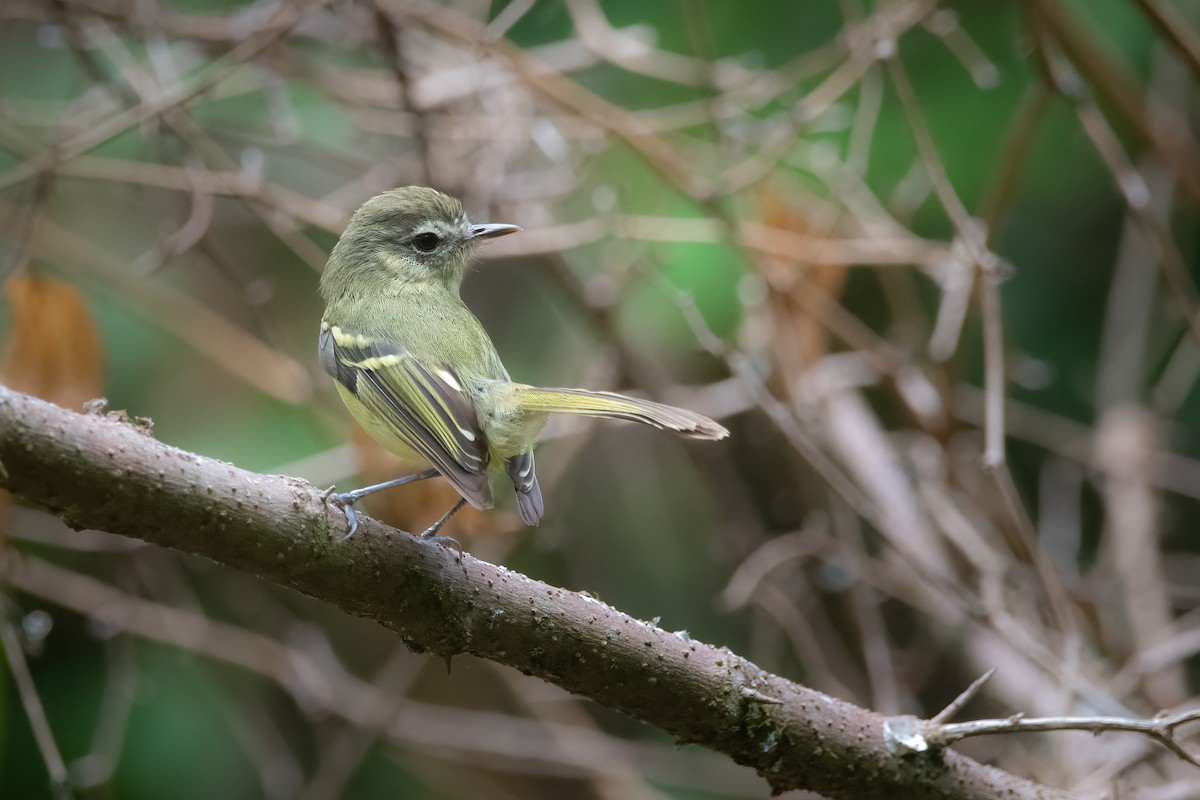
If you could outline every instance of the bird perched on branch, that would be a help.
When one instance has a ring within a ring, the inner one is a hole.
[[[421,535],[430,539],[465,502],[479,509],[493,506],[490,478],[502,476],[513,485],[519,517],[526,525],[536,525],[544,513],[543,500],[534,467],[533,448],[550,412],[632,420],[697,439],[722,439],[729,433],[720,424],[692,411],[608,392],[538,387],[512,382],[482,324],[460,299],[459,290],[469,258],[480,243],[521,230],[513,224],[471,224],[458,200],[430,188],[410,186],[390,190],[367,201],[356,211],[331,254],[319,286],[326,305],[319,336],[320,364],[336,382],[340,395],[353,416],[372,438],[399,456],[429,462],[429,470],[331,497],[344,507],[350,528],[347,538],[358,528],[353,503],[374,491],[440,475],[453,485],[462,498]]]

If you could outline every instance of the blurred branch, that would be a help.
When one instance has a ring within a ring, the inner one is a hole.
[[[669,182],[694,197],[710,197],[713,191],[670,146],[633,113],[597,95],[528,52],[502,39],[491,39],[482,24],[450,8],[431,4],[402,4],[386,0],[380,0],[380,8],[394,8],[396,13],[440,36],[464,46],[475,47],[500,58],[516,76],[550,100],[625,141]]]
[[[1183,115],[1176,109],[1167,107],[1155,96],[1146,92],[1138,82],[1106,55],[1076,22],[1061,3],[1038,0],[1032,7],[1037,22],[1044,26],[1045,33],[1053,38],[1076,69],[1098,95],[1110,103],[1117,114],[1133,126],[1141,139],[1153,149],[1178,179],[1182,188],[1195,199],[1200,199],[1200,150]],[[1153,107],[1153,113],[1147,113],[1147,107]]]
[[[5,582],[16,589],[87,617],[97,623],[149,640],[164,643],[218,662],[232,664],[269,680],[295,699],[299,708],[340,719],[364,735],[378,729],[382,709],[396,709],[380,732],[405,747],[436,751],[444,758],[473,763],[485,762],[491,769],[539,773],[563,777],[587,775],[596,769],[594,757],[576,757],[571,751],[594,753],[601,748],[623,748],[625,756],[640,763],[654,781],[692,788],[720,786],[731,795],[747,795],[746,781],[731,781],[728,773],[711,768],[716,755],[703,751],[679,751],[644,742],[631,744],[599,732],[591,732],[560,724],[538,724],[494,712],[438,706],[402,697],[399,706],[392,686],[368,682],[351,673],[329,648],[288,644],[244,628],[210,618],[201,611],[173,607],[131,595],[104,582],[35,557],[9,554],[0,571]],[[495,736],[497,725],[512,735]],[[688,781],[692,775],[702,776],[698,784]]]
[[[396,632],[410,648],[449,657],[468,652],[542,678],[755,768],[777,792],[803,787],[833,798],[918,798],[934,793],[947,798],[1046,798],[1066,796],[977,763],[950,750],[905,759],[888,752],[882,736],[884,717],[771,675],[737,655],[640,622],[584,594],[570,592],[420,540],[367,519],[355,540],[338,542],[345,522],[340,509],[325,505],[319,490],[296,479],[255,474],[159,443],[120,414],[78,415],[0,386],[0,483],[15,493],[53,509],[73,526],[105,529],[208,557],[275,581],[381,623]]]
[[[1170,4],[1154,0],[1136,0],[1137,4],[1159,32],[1176,52],[1196,78],[1200,79],[1200,36],[1184,14]]]
[[[31,728],[43,761],[48,769],[52,791],[56,798],[70,798],[68,774],[66,766],[49,724],[44,707],[38,694],[23,651],[20,634],[7,614],[0,610],[0,645],[3,649],[12,679]]]
[[[132,275],[126,266],[80,235],[42,216],[31,225],[31,242],[38,257],[61,268],[64,263],[80,266],[100,279],[103,288],[112,292],[134,313],[178,337],[226,371],[267,394],[286,403],[306,402],[314,389],[307,368],[293,358],[233,324],[194,298],[163,283]],[[0,213],[9,207],[0,202]]]
[[[57,167],[56,172],[60,176],[139,185],[190,193],[197,192],[213,195],[221,195],[267,203],[277,212],[297,221],[337,233],[341,231],[348,214],[319,200],[306,197],[295,191],[272,182],[255,180],[243,171],[193,168],[105,157],[81,156]]]
[[[252,35],[245,38],[192,79],[176,83],[157,96],[98,121],[75,134],[38,153],[0,176],[0,188],[5,188],[33,177],[44,171],[55,169],[59,164],[72,159],[138,125],[179,107],[204,94],[289,32],[299,20],[305,7],[329,2],[329,0],[310,0],[306,3],[284,4]]]

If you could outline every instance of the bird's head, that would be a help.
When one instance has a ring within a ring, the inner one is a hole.
[[[479,243],[491,238],[522,230],[513,224],[471,224],[457,199],[428,187],[406,186],[387,191],[368,200],[353,215],[332,253],[322,279],[322,291],[328,293],[337,284],[369,287],[394,282],[436,282],[456,291],[472,252]]]

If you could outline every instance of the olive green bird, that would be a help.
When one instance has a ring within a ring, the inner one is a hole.
[[[504,476],[513,486],[520,518],[527,525],[537,525],[545,509],[534,466],[533,448],[550,412],[632,420],[697,439],[722,439],[729,433],[719,424],[691,411],[608,392],[536,387],[513,382],[483,326],[460,299],[459,290],[470,258],[478,243],[521,230],[513,224],[471,224],[458,200],[430,188],[410,186],[388,191],[369,200],[356,211],[331,254],[319,286],[326,305],[319,336],[320,364],[333,379],[352,416],[382,446],[406,459],[428,462],[430,470],[330,497],[344,507],[352,536],[358,527],[353,503],[374,491],[440,475],[452,484],[463,498],[421,535],[431,538],[465,502],[481,509],[493,507],[490,478]]]

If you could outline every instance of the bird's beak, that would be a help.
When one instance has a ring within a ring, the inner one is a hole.
[[[497,223],[490,224],[479,224],[471,226],[468,239],[484,239],[493,238],[517,232],[523,230],[518,226],[509,224]]]

